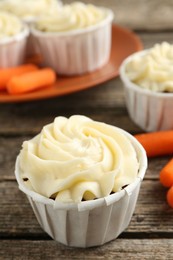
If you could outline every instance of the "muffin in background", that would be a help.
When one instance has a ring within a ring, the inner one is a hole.
[[[48,16],[44,16],[37,20],[31,30],[32,35],[36,40],[40,49],[40,51],[43,56],[45,65],[53,67],[56,72],[63,75],[70,75],[81,74],[94,71],[107,63],[109,59],[111,47],[111,25],[113,18],[113,12],[108,9],[100,7],[96,7],[90,4],[85,4],[80,2],[76,2],[69,5],[65,5],[61,8],[59,10],[56,15]]]
[[[17,159],[15,173],[19,188],[26,194],[38,220],[43,229],[55,240],[64,244],[77,247],[88,247],[101,245],[115,238],[128,226],[135,207],[141,182],[144,176],[147,165],[147,158],[143,148],[134,137],[119,128],[99,122],[94,121],[86,117],[77,115],[69,118],[61,117],[55,118],[54,122],[44,127],[39,135],[30,140],[23,143],[23,147]]]
[[[51,15],[56,14],[58,9],[61,7],[62,3],[61,1],[55,0],[1,0],[0,3],[0,10],[4,11],[9,12],[17,16],[30,27],[34,21],[35,22],[41,15]],[[27,48],[26,53],[27,57],[29,57],[39,53],[39,50],[36,43],[31,35],[30,34],[27,43]]]
[[[124,84],[125,95],[127,108],[130,116],[133,121],[145,131],[153,131],[168,130],[173,129],[173,76],[173,45],[166,42],[160,44],[156,44],[153,48],[138,52],[132,55],[125,59],[120,68],[120,75],[121,79]]]
[[[0,67],[4,68],[5,67],[11,67],[19,65],[23,63],[25,58],[26,50],[27,39],[29,35],[29,29],[27,25],[23,24],[19,18],[15,16],[10,13],[4,12],[0,12],[0,63]]]

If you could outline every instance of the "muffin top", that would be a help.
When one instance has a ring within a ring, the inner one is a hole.
[[[84,116],[75,115],[68,119],[64,117],[59,117],[55,118],[54,122],[46,126],[42,129],[41,133],[32,139],[23,143],[23,147],[20,153],[20,172],[25,185],[30,189],[46,197],[65,202],[73,202],[77,203],[83,200],[91,200],[107,196],[112,192],[116,192],[121,190],[123,186],[132,183],[137,177],[139,165],[135,149],[128,138],[123,131],[116,127],[92,120]]]
[[[1,0],[0,3],[0,10],[2,10],[13,13],[14,14],[23,19],[37,17],[43,14],[47,14],[56,12],[56,11],[59,7],[59,1],[57,0]]]
[[[0,12],[0,40],[3,40],[16,35],[20,33],[23,29],[23,25],[19,18],[9,13],[5,12]]]
[[[142,88],[157,92],[173,92],[173,45],[166,42],[162,42],[164,43],[154,45],[154,47],[148,50],[141,55],[136,53],[133,58],[126,65],[126,74],[130,80]]]
[[[41,17],[36,23],[36,28],[41,31],[48,32],[64,32],[73,30],[86,28],[97,24],[104,20],[108,15],[108,13],[109,13],[107,9],[97,7],[91,4],[86,4],[79,2],[74,2],[74,3],[67,5],[62,6],[57,12],[57,13],[52,16],[50,15]]]

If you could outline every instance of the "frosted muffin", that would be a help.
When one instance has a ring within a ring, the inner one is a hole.
[[[27,38],[29,34],[29,30],[27,26],[22,23],[17,17],[9,13],[4,12],[0,12],[0,67],[10,67],[19,65],[23,63],[25,56],[25,52],[26,48]]]
[[[83,116],[73,116],[68,119],[64,117],[57,117],[52,124],[45,126],[41,132],[34,138],[23,143],[23,147],[17,159],[15,172],[19,187],[28,197],[38,220],[43,229],[54,239],[64,244],[72,246],[85,247],[100,245],[117,237],[128,225],[134,210],[141,181],[145,173],[147,162],[146,156],[142,147],[135,138],[119,128],[95,121]]]
[[[31,31],[33,36],[37,41],[41,52],[44,58],[45,65],[51,66],[60,74],[70,75],[87,73],[97,69],[107,63],[109,58],[111,45],[111,24],[113,19],[113,15],[112,11],[105,8],[97,7],[90,4],[85,4],[80,2],[76,2],[69,5],[65,5],[58,11],[56,15],[48,16],[44,16],[37,21]]]
[[[153,131],[166,130],[173,129],[173,79],[172,75],[173,69],[173,45],[166,42],[160,43],[162,44],[157,44],[150,49],[142,51],[132,55],[125,60],[121,66],[120,71],[120,76],[124,84],[125,89],[126,103],[130,116],[134,122],[138,125],[143,129],[147,131]]]
[[[11,13],[17,16],[23,21],[30,27],[34,21],[38,19],[41,15],[52,15],[56,13],[58,8],[61,6],[61,1],[55,0],[1,0],[0,3],[0,10],[6,11]],[[31,35],[30,35],[28,39],[26,52],[27,56],[31,56],[37,54],[39,54],[39,50],[36,43]]]

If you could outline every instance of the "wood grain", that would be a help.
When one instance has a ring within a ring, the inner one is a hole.
[[[153,239],[152,241],[149,239],[141,239],[143,240],[135,239],[118,239],[103,246],[87,249],[80,249],[67,247],[53,241],[41,241],[19,240],[2,240],[0,246],[2,248],[0,251],[0,259],[6,260],[13,259],[17,260],[21,259],[23,260],[27,259],[28,260],[32,259],[37,260],[44,259],[48,260],[75,259],[85,260],[94,259],[92,260],[98,259],[102,260],[107,259],[111,260],[114,259],[119,259],[138,260],[136,259],[149,260],[155,259],[164,260],[172,260],[173,250],[173,239]]]
[[[30,134],[35,134],[39,132],[44,125],[49,123],[53,121],[54,117],[59,116],[69,116],[75,114],[81,114],[89,116],[95,120],[105,121],[107,123],[113,123],[123,128],[131,128],[132,131],[139,131],[139,128],[135,126],[133,122],[129,118],[126,109],[124,105],[124,97],[123,93],[122,84],[119,79],[115,79],[103,85],[99,86],[95,88],[84,91],[70,95],[52,99],[19,104],[0,104],[0,134],[11,135],[18,135],[23,133]],[[8,117],[11,113],[13,116],[13,121]]]

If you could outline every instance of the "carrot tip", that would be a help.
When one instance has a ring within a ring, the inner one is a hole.
[[[173,208],[173,185],[168,191],[166,196],[167,198],[168,205]]]

